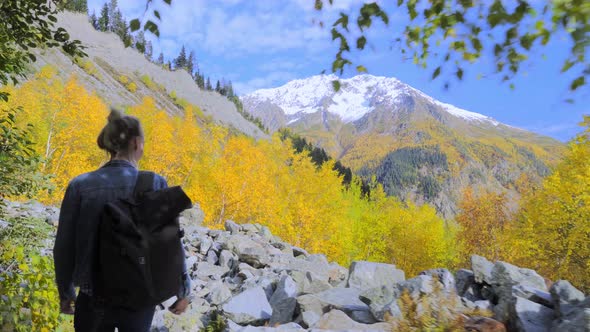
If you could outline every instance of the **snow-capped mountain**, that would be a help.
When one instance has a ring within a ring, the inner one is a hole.
[[[281,109],[288,119],[288,124],[295,122],[305,115],[324,111],[339,116],[344,123],[354,122],[373,111],[380,105],[398,105],[403,102],[405,97],[412,96],[419,96],[440,107],[454,116],[471,121],[481,121],[496,125],[499,123],[491,118],[484,115],[464,110],[451,105],[440,102],[395,78],[381,77],[365,74],[346,79],[340,79],[341,87],[337,93],[333,88],[332,81],[339,79],[334,75],[319,75],[304,79],[294,80],[278,88],[261,89],[243,97],[243,101],[251,110],[263,103],[270,103]]]
[[[456,211],[456,203],[466,185],[483,186],[496,191],[503,190],[516,195],[514,185],[525,172],[530,178],[538,178],[547,174],[550,165],[559,158],[562,145],[555,140],[503,124],[487,116],[465,110],[437,100],[395,78],[362,75],[340,80],[341,87],[338,92],[334,91],[332,82],[338,78],[333,75],[321,75],[289,82],[278,88],[258,90],[242,98],[244,110],[261,119],[262,123],[272,131],[285,127],[314,144],[367,180],[375,176],[388,194],[419,202],[429,201],[445,216],[452,217]]]

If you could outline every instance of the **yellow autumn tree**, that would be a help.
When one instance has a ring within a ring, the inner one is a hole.
[[[507,205],[507,199],[505,193],[498,193],[483,189],[476,195],[472,187],[467,187],[464,191],[462,199],[459,204],[460,213],[455,217],[460,227],[457,236],[461,246],[462,258],[464,262],[468,261],[470,256],[474,254],[480,255],[492,260],[497,260],[501,258],[502,236],[511,219],[511,215]]]
[[[541,274],[553,279],[566,279],[586,291],[590,291],[590,148],[590,116],[585,116],[583,121],[584,131],[569,143],[567,154],[551,175],[546,178],[540,188],[524,198],[521,210],[513,227],[509,228],[510,240],[505,243],[511,259],[520,264],[536,270]]]
[[[38,73],[34,79],[25,83],[20,88],[10,90],[11,96],[9,103],[13,106],[23,106],[23,111],[19,116],[19,121],[22,125],[29,123],[34,125],[34,137],[36,151],[45,158],[42,168],[42,172],[53,176],[51,180],[55,188],[55,193],[41,193],[38,199],[51,204],[58,204],[69,181],[74,177],[82,173],[96,169],[105,157],[96,147],[96,138],[107,115],[106,105],[95,95],[87,92],[74,75],[64,83],[53,67],[46,66]]]
[[[142,122],[146,136],[144,157],[139,167],[161,173],[171,185],[182,185],[194,202],[199,203],[205,214],[205,226],[220,228],[226,219],[233,219],[239,223],[258,223],[268,226],[273,233],[286,241],[315,253],[325,253],[329,259],[345,265],[356,259],[390,262],[412,274],[428,268],[447,266],[453,257],[452,234],[444,221],[437,216],[431,207],[408,205],[385,195],[381,186],[374,184],[370,199],[361,196],[361,187],[358,181],[347,188],[342,187],[342,179],[334,169],[332,160],[318,167],[306,153],[296,153],[290,140],[283,141],[277,133],[268,139],[255,140],[212,122],[199,121],[200,110],[194,105],[183,105],[184,115],[174,116],[159,108],[153,98],[147,96],[141,102],[126,109],[128,114],[137,116]],[[11,107],[22,106],[24,110],[17,121],[22,124],[31,123],[35,125],[34,138],[39,153],[44,156],[43,172],[53,175],[52,181],[57,190],[37,197],[45,203],[59,204],[68,181],[79,174],[97,169],[109,157],[96,147],[96,137],[105,123],[108,112],[106,104],[89,92],[73,77],[64,81],[53,67],[44,67],[34,78],[18,87],[4,87],[12,96],[9,101]]]

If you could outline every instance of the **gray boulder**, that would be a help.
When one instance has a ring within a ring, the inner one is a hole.
[[[422,295],[426,295],[432,293],[434,289],[434,284],[435,280],[431,276],[425,275],[420,275],[416,277],[405,281],[398,284],[397,286],[400,292],[400,293],[407,292],[412,298],[417,299]]]
[[[553,310],[539,304],[517,296],[515,307],[515,314],[514,325],[518,331],[525,332],[542,332],[549,331],[550,329],[553,317]]]
[[[475,282],[480,283],[484,283],[491,284],[492,276],[492,270],[495,265],[483,257],[476,255],[472,255],[471,258],[472,269],[474,276]]]
[[[498,302],[494,308],[494,312],[498,320],[505,322],[511,327],[515,324],[515,310],[516,300],[520,297],[514,296],[513,286],[521,285],[542,291],[548,291],[544,279],[533,270],[521,268],[515,266],[504,262],[498,261],[494,266],[492,270],[492,288]]]
[[[297,302],[296,298],[292,297],[289,297],[276,301],[272,304],[273,312],[270,321],[270,326],[274,326],[288,323],[293,321],[293,317],[296,309]]]
[[[310,327],[314,326],[324,313],[325,304],[320,301],[316,296],[310,294],[306,294],[296,298],[299,309],[301,313],[299,320],[305,327]]]
[[[359,299],[361,291],[357,289],[351,288],[333,288],[317,294],[312,295],[319,299],[323,304],[328,305],[332,308],[348,312],[357,311],[369,311],[369,307]]]
[[[394,318],[400,318],[402,314],[397,301],[401,293],[398,288],[390,288],[384,286],[362,291],[358,298],[369,307],[369,309],[374,318],[379,321],[385,321],[386,314]]]
[[[550,289],[550,294],[558,316],[566,315],[585,299],[584,294],[568,282],[570,281],[563,280],[559,280],[552,285]]]
[[[195,272],[197,277],[203,280],[207,280],[207,278],[219,280],[223,277],[222,276],[226,275],[229,271],[226,267],[218,266],[209,263],[205,261],[197,263],[197,268]]]
[[[234,234],[238,234],[241,230],[241,226],[236,223],[233,221],[228,219],[228,220],[225,221],[225,229],[233,235]]]
[[[457,294],[471,301],[477,301],[483,299],[481,292],[481,288],[475,281],[474,273],[471,270],[461,269],[455,273],[456,286]]]
[[[278,303],[288,298],[295,298],[298,294],[298,289],[297,285],[294,281],[290,276],[283,276],[280,280],[276,287],[276,289],[270,299],[271,306],[276,303]]]
[[[230,299],[223,307],[223,311],[227,314],[230,319],[238,324],[243,325],[251,324],[252,325],[260,325],[271,318],[273,311],[266,297],[266,294],[262,288],[263,287],[256,287],[247,290]]]
[[[206,255],[210,248],[211,248],[213,241],[207,236],[205,236],[201,238],[200,245],[200,252],[202,255]]]
[[[323,314],[333,308],[344,311],[348,313],[357,312],[356,315],[360,315],[360,311],[368,312],[369,308],[367,305],[359,300],[360,291],[356,289],[346,288],[335,288],[316,294],[308,294],[297,297],[297,302],[301,313],[300,322],[308,327],[314,327]]]
[[[433,269],[421,272],[420,275],[427,275],[432,277],[437,280],[441,283],[443,287],[443,291],[446,293],[456,293],[456,288],[455,279],[453,275],[446,269],[438,268],[440,269]]]
[[[207,299],[210,303],[215,305],[219,305],[225,302],[230,298],[231,298],[232,294],[229,288],[225,284],[220,281],[217,281],[208,287],[211,291],[208,296]]]
[[[234,254],[227,250],[222,250],[219,256],[219,265],[228,269],[232,269],[234,265],[235,259],[237,259],[237,258]]]
[[[586,331],[590,331],[590,308],[579,308],[578,310],[574,310],[570,311],[568,315],[562,317],[555,321],[551,331],[555,332],[570,331],[579,332]]]
[[[403,271],[398,269],[393,264],[376,263],[364,261],[355,261],[350,266],[348,282],[348,287],[363,290],[370,289],[383,286],[388,287],[393,287],[398,283],[405,280],[405,275]]]
[[[392,329],[391,325],[387,323],[365,324],[360,323],[356,322],[350,318],[347,314],[339,310],[333,310],[323,315],[314,327],[321,330],[346,331],[387,331]]]
[[[552,300],[551,295],[547,292],[536,289],[528,286],[522,285],[514,285],[512,291],[513,289],[513,296],[524,298],[528,300],[545,306],[554,309],[554,304]]]
[[[218,262],[218,257],[214,250],[209,250],[206,257],[206,261],[211,264],[216,265]]]
[[[299,256],[308,257],[309,255],[309,253],[305,250],[301,248],[294,246],[292,246],[293,256],[296,257],[301,257]]]
[[[270,261],[270,252],[261,245],[253,240],[248,235],[233,235],[227,243],[228,249],[232,250],[238,257],[241,262],[247,263],[257,268],[261,268],[267,266]],[[277,252],[281,252],[274,248],[268,246]]]

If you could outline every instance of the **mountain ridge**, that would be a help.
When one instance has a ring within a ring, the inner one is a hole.
[[[480,186],[493,191],[505,191],[513,198],[517,198],[516,182],[525,174],[536,181],[548,174],[549,170],[560,158],[564,145],[557,140],[505,124],[485,115],[468,111],[437,100],[395,78],[379,77],[365,74],[342,80],[340,89],[337,93],[332,86],[335,75],[313,76],[307,79],[295,80],[277,88],[260,90],[242,97],[245,110],[261,120],[271,132],[286,127],[322,149],[369,182],[374,175],[383,186],[391,189],[388,194],[420,203],[432,203],[446,217],[453,217],[457,212],[457,204],[466,186]],[[439,149],[447,161],[445,165],[434,164],[422,165],[415,162],[424,156],[438,153],[433,148]],[[405,170],[400,174],[392,165]],[[400,157],[404,160],[387,160]]]
[[[362,74],[346,79],[341,79],[332,73],[328,75],[317,75],[302,79],[293,80],[279,87],[274,88],[260,89],[242,97],[243,100],[256,99],[268,101],[272,101],[284,110],[285,114],[296,115],[300,112],[307,113],[313,113],[320,110],[322,99],[331,93],[333,97],[338,97],[336,104],[347,102],[351,104],[342,111],[342,108],[328,109],[332,113],[339,115],[344,122],[354,122],[373,110],[370,105],[359,103],[359,94],[364,94],[366,99],[368,94],[383,92],[383,97],[394,99],[405,93],[417,93],[444,108],[448,113],[467,120],[480,121],[486,121],[495,125],[505,125],[488,116],[459,108],[453,105],[439,101],[423,92],[405,83],[394,77],[376,76],[368,74]],[[335,92],[330,83],[338,79],[340,83],[340,90]],[[365,108],[360,111],[350,107]],[[315,98],[308,94],[316,94]],[[291,119],[291,123],[299,119]],[[352,114],[345,112],[349,110]],[[516,129],[525,130],[511,126]],[[293,92],[293,90],[303,90]]]

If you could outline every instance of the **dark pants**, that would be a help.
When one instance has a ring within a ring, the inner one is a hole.
[[[129,309],[107,307],[84,293],[80,293],[76,299],[75,308],[74,324],[76,332],[112,332],[117,328],[119,332],[148,332],[150,328],[156,307],[151,307],[135,311],[127,310]]]

